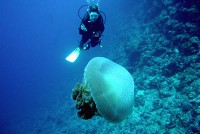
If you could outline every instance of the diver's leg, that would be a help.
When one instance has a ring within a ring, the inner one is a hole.
[[[93,37],[91,40],[91,47],[94,47],[100,43],[100,40],[99,39],[101,38],[97,37]]]
[[[87,41],[89,39],[88,36],[84,35],[82,35],[82,38],[80,42],[79,47],[81,50],[83,49],[84,45]]]

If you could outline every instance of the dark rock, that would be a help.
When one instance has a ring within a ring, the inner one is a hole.
[[[200,126],[194,126],[192,124],[187,132],[189,134],[199,134],[200,132]]]
[[[157,99],[153,101],[153,104],[154,110],[159,110],[157,109],[162,108],[162,101],[159,99]]]
[[[192,123],[192,118],[190,114],[188,113],[186,114],[181,114],[179,117],[179,122],[182,127],[187,127],[191,125]]]
[[[160,89],[159,92],[159,97],[162,98],[166,98],[171,96],[175,94],[175,92],[174,91],[170,91],[170,88],[168,87],[164,87]]]
[[[166,53],[166,48],[161,48],[154,50],[154,51],[152,55],[158,57],[159,57],[164,54]]]
[[[192,109],[192,105],[188,102],[183,102],[181,108],[183,112],[187,112],[191,110]]]
[[[128,65],[129,63],[129,65],[133,66],[140,61],[141,53],[142,52],[137,51],[133,51],[128,55],[129,61]]]
[[[176,74],[181,71],[181,69],[179,65],[175,62],[172,62],[169,64],[164,68],[163,67],[163,71],[162,74],[167,77],[170,77]]]
[[[145,104],[144,91],[142,90],[143,91],[138,91],[138,92],[135,96],[134,103],[135,107],[142,106],[146,105]]]
[[[175,126],[175,121],[172,115],[170,114],[166,114],[170,116],[166,116],[165,121],[164,119],[164,124],[166,128],[171,129],[175,127],[176,125]]]

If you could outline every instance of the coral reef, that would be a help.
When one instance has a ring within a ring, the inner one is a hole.
[[[200,133],[200,104],[198,100],[200,99],[200,87],[199,83],[200,73],[200,68],[199,64],[200,60],[200,35],[199,31],[200,17],[200,1],[185,1],[187,0],[179,1],[167,0],[159,1],[153,0],[155,1],[145,1],[140,10],[132,12],[134,17],[129,16],[129,20],[132,20],[133,23],[126,23],[125,27],[123,22],[119,22],[119,27],[123,32],[126,27],[129,27],[126,34],[117,34],[122,37],[114,40],[119,43],[119,48],[114,47],[115,53],[120,53],[118,58],[114,53],[110,53],[110,57],[115,61],[121,63],[127,67],[134,77],[136,87],[135,106],[133,116],[138,116],[141,118],[134,118],[130,124],[134,122],[140,122],[140,124],[133,125],[135,129],[130,132],[153,133]],[[141,128],[146,128],[142,130]]]
[[[93,100],[91,96],[90,92],[87,88],[87,85],[83,83],[77,83],[72,92],[72,99],[76,101],[76,109],[78,109],[78,117],[82,118],[83,119],[90,119],[94,116],[96,115],[97,116],[101,116],[97,110],[96,105]]]

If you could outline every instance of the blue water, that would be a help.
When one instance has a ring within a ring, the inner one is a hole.
[[[78,11],[81,6],[87,4],[87,0],[57,0],[1,0],[0,3],[0,134],[67,134],[86,133],[90,134],[99,133],[105,134],[112,133],[148,133],[155,132],[172,133],[199,132],[199,103],[198,99],[199,91],[199,75],[197,69],[199,69],[199,31],[199,1],[194,1],[180,0],[176,1],[170,0],[156,0],[152,1],[148,0],[128,0],[124,1],[120,0],[100,0],[100,8],[106,15],[106,19],[105,30],[102,37],[102,41],[103,48],[96,47],[82,53],[80,55],[76,62],[70,63],[64,59],[78,46],[81,37],[77,31],[81,21],[78,15]],[[95,117],[90,120],[83,120],[77,117],[76,113],[75,104],[71,97],[72,90],[76,83],[82,81],[84,69],[90,59],[98,56],[102,56],[110,59],[122,65],[130,71],[135,78],[136,86],[136,93],[139,92],[142,97],[137,98],[138,104],[134,108],[139,111],[133,112],[132,117],[120,124],[111,124],[99,117]],[[165,80],[170,83],[180,82],[180,85],[170,85],[170,90],[167,88]],[[179,102],[186,102],[185,97],[189,101],[182,106],[173,104]],[[85,7],[80,10],[81,17],[86,11]],[[152,81],[155,77],[155,82],[151,85],[148,81]],[[193,67],[193,71],[190,71],[190,67]],[[188,73],[190,77],[186,80]]]
[[[65,58],[72,50],[76,48],[81,37],[78,33],[78,28],[81,20],[79,18],[77,14],[79,7],[87,3],[81,0],[71,1],[36,0],[32,1],[23,0],[19,1],[18,0],[4,1],[0,1],[0,74],[0,133],[13,133],[38,133],[36,132],[32,131],[38,127],[33,124],[44,121],[43,116],[47,112],[57,111],[62,108],[58,105],[65,106],[70,100],[71,90],[77,82],[81,81],[84,68],[87,63],[92,57],[99,56],[106,56],[104,52],[106,48],[101,49],[97,48],[82,54],[75,63],[70,63],[65,60]],[[108,45],[109,38],[109,34],[112,34],[111,27],[112,20],[108,18],[119,8],[119,3],[115,2],[115,3],[103,1],[100,4],[102,9],[107,15],[106,29],[104,33],[105,36],[103,40]],[[64,110],[66,115],[70,116],[73,112],[74,109],[68,107]],[[83,8],[81,11],[81,15],[87,10]],[[114,11],[110,11],[110,7],[113,8]]]

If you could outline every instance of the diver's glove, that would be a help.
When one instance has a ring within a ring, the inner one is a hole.
[[[87,29],[84,24],[81,24],[81,30],[86,31],[87,31]]]

